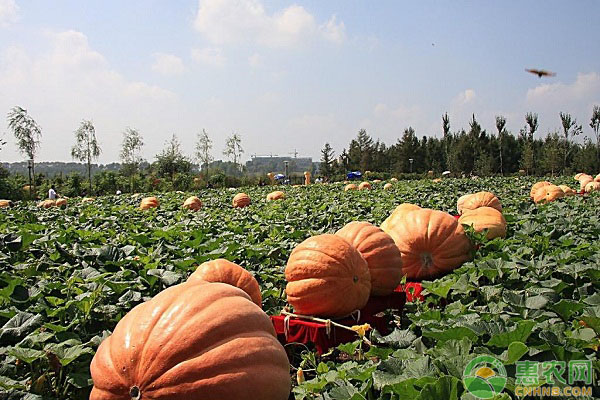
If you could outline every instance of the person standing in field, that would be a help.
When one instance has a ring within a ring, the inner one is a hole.
[[[57,194],[54,186],[53,184],[49,190],[48,195],[48,197],[49,199],[54,200],[57,198]]]

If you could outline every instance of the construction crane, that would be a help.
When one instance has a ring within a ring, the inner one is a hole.
[[[298,153],[296,149],[294,149],[294,151],[287,154],[294,155],[294,158],[297,158]]]

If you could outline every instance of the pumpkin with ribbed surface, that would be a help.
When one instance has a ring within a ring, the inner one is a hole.
[[[157,208],[160,204],[159,200],[155,197],[146,197],[141,200],[140,207],[140,209],[145,210],[153,208]]]
[[[480,207],[473,210],[465,210],[458,221],[461,224],[472,226],[476,232],[481,232],[487,228],[487,233],[486,237],[489,239],[506,236],[507,223],[502,213],[496,209],[491,207]]]
[[[586,176],[579,180],[580,184],[580,191],[584,192],[586,187],[589,183],[594,182],[593,178],[590,176]]]
[[[183,204],[183,208],[188,210],[197,211],[201,209],[202,207],[202,203],[200,199],[196,196],[190,196],[185,200]]]
[[[428,209],[419,209],[400,214],[395,223],[391,224],[384,230],[390,235],[400,250],[403,266],[403,274],[409,279],[418,280],[435,278],[450,272],[470,259],[471,244],[462,227],[454,217],[447,213],[440,211]]]
[[[67,199],[65,198],[60,198],[56,200],[55,205],[58,207],[63,207],[67,205]]]
[[[111,335],[102,342],[92,361],[90,368],[94,385],[89,400],[238,400],[251,398],[258,400],[287,400],[290,392],[289,364],[285,351],[276,338],[273,326],[268,316],[254,304],[242,290],[222,283],[188,283],[167,288],[150,300],[137,306],[121,319]]]
[[[397,223],[402,219],[403,219],[405,214],[412,211],[421,209],[421,207],[413,204],[407,203],[403,203],[395,208],[395,209],[387,219],[383,221],[381,225],[381,229],[386,232],[391,229]]]
[[[245,193],[239,193],[234,196],[234,197],[232,201],[232,204],[234,208],[242,208],[250,205],[251,201],[249,196]]]
[[[550,182],[546,181],[542,181],[535,183],[532,187],[530,191],[530,198],[534,200],[534,196],[538,189],[544,186],[551,185],[552,185]]]
[[[535,193],[533,199],[535,203],[544,203],[553,201],[560,198],[565,197],[565,194],[562,189],[555,185],[546,185],[539,188]]]
[[[384,190],[391,190],[393,187],[394,186],[390,183],[386,183],[383,187]]]
[[[366,182],[361,182],[358,187],[358,190],[370,190],[372,188],[370,183],[365,181]]]
[[[339,236],[330,234],[324,234],[308,238],[294,249],[289,257],[285,271],[287,300],[299,314],[338,317],[344,316],[364,307],[368,300],[371,288],[371,280],[367,263],[355,247]]]
[[[46,199],[48,200],[44,200],[38,203],[37,206],[41,208],[48,208],[55,207],[56,205],[56,201],[54,200]]]
[[[596,182],[592,181],[587,183],[584,189],[585,193],[590,193],[596,191],[600,191],[600,182]]]
[[[262,298],[260,288],[258,282],[251,273],[239,265],[225,259],[218,259],[202,263],[187,280],[193,282],[193,281],[202,280],[208,282],[219,282],[228,284],[239,288],[248,294],[254,303],[262,308]]]
[[[358,187],[354,184],[348,184],[344,187],[344,191],[357,190],[358,190]]]
[[[11,207],[12,205],[12,201],[10,200],[0,200],[0,208],[4,208]]]
[[[368,222],[353,221],[347,224],[335,233],[344,239],[352,245],[358,250],[365,260],[369,269],[371,280],[371,294],[377,296],[383,296],[391,294],[400,283],[402,275],[402,266],[401,255],[392,238],[378,227]]]
[[[266,198],[268,201],[272,201],[285,199],[285,193],[281,191],[276,191],[269,193]]]
[[[480,207],[490,207],[502,212],[502,206],[498,198],[491,192],[482,191],[467,196],[462,198],[463,202],[460,202],[461,198],[457,204],[457,208],[460,215],[466,210],[472,210],[476,209]]]
[[[471,196],[473,194],[463,194],[465,195],[460,196],[457,201],[457,211],[460,215],[461,214],[464,202],[465,202],[467,198]]]
[[[600,182],[600,172],[594,179],[595,182]]]

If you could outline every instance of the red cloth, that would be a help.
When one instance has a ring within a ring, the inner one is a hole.
[[[408,282],[404,285],[400,285],[394,290],[397,292],[404,292],[406,295],[406,302],[413,302],[417,300],[424,301],[425,297],[421,294],[423,289],[421,283],[415,282]]]
[[[288,321],[286,333],[285,315],[270,316],[279,340],[282,344],[291,343],[301,343],[306,344],[313,343],[318,353],[322,354],[331,348],[343,343],[355,341],[358,337],[356,333],[342,328],[338,328],[332,325],[328,336],[327,327],[325,323],[304,320],[290,317]],[[390,296],[371,297],[368,303],[360,312],[360,318],[357,320],[351,317],[335,320],[335,322],[349,327],[356,325],[361,325],[367,323],[382,334],[389,334],[389,319],[385,316],[376,315],[387,309],[402,309],[406,301],[406,294],[401,291],[395,291]]]

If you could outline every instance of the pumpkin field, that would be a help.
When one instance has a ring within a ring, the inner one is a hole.
[[[253,379],[237,391],[250,393],[276,393],[267,380],[292,381],[290,399],[440,400],[476,399],[465,388],[462,372],[475,355],[490,355],[504,363],[508,378],[504,390],[495,399],[519,398],[515,392],[518,361],[554,361],[591,360],[595,377],[600,373],[600,212],[600,191],[562,197],[548,203],[532,201],[531,186],[542,179],[580,189],[572,177],[539,178],[519,176],[470,179],[419,180],[371,182],[371,189],[345,191],[343,183],[203,190],[192,193],[173,192],[99,197],[93,199],[69,198],[65,206],[43,208],[32,202],[19,202],[0,210],[0,399],[89,399],[94,385],[89,368],[96,352],[127,313],[129,324],[145,324],[157,304],[177,302],[175,285],[185,282],[201,263],[222,258],[243,266],[257,279],[261,295],[242,297],[235,289],[226,289],[231,306],[214,310],[212,319],[181,315],[182,330],[195,330],[186,322],[195,318],[212,327],[214,319],[232,320],[227,316],[248,309],[248,324],[261,324],[291,305],[286,300],[286,266],[293,250],[309,237],[335,233],[351,221],[365,221],[379,227],[402,202],[457,215],[457,201],[462,195],[484,191],[492,192],[500,203],[507,229],[496,237],[464,225],[470,244],[459,267],[436,278],[422,277],[424,300],[408,302],[402,311],[387,311],[392,325],[387,336],[371,329],[362,337],[319,355],[308,345],[286,345],[290,372],[281,377],[281,356],[264,352],[274,351],[273,337],[247,346],[257,353],[246,358],[257,362],[242,366]],[[220,296],[212,283],[181,290],[181,298]],[[245,192],[251,203],[244,207],[231,207],[236,193]],[[140,204],[144,196],[156,196],[156,202],[141,209]],[[133,388],[124,399],[147,399]],[[186,348],[180,342],[173,354],[185,357]],[[235,349],[220,353],[231,364]],[[187,395],[183,391],[163,398],[181,399]],[[186,208],[181,206],[189,196],[198,196],[199,202],[191,200]],[[266,195],[276,190],[284,192],[268,199]],[[216,326],[214,335],[228,335]],[[263,314],[250,300],[262,304]],[[595,386],[593,396],[600,397]]]

